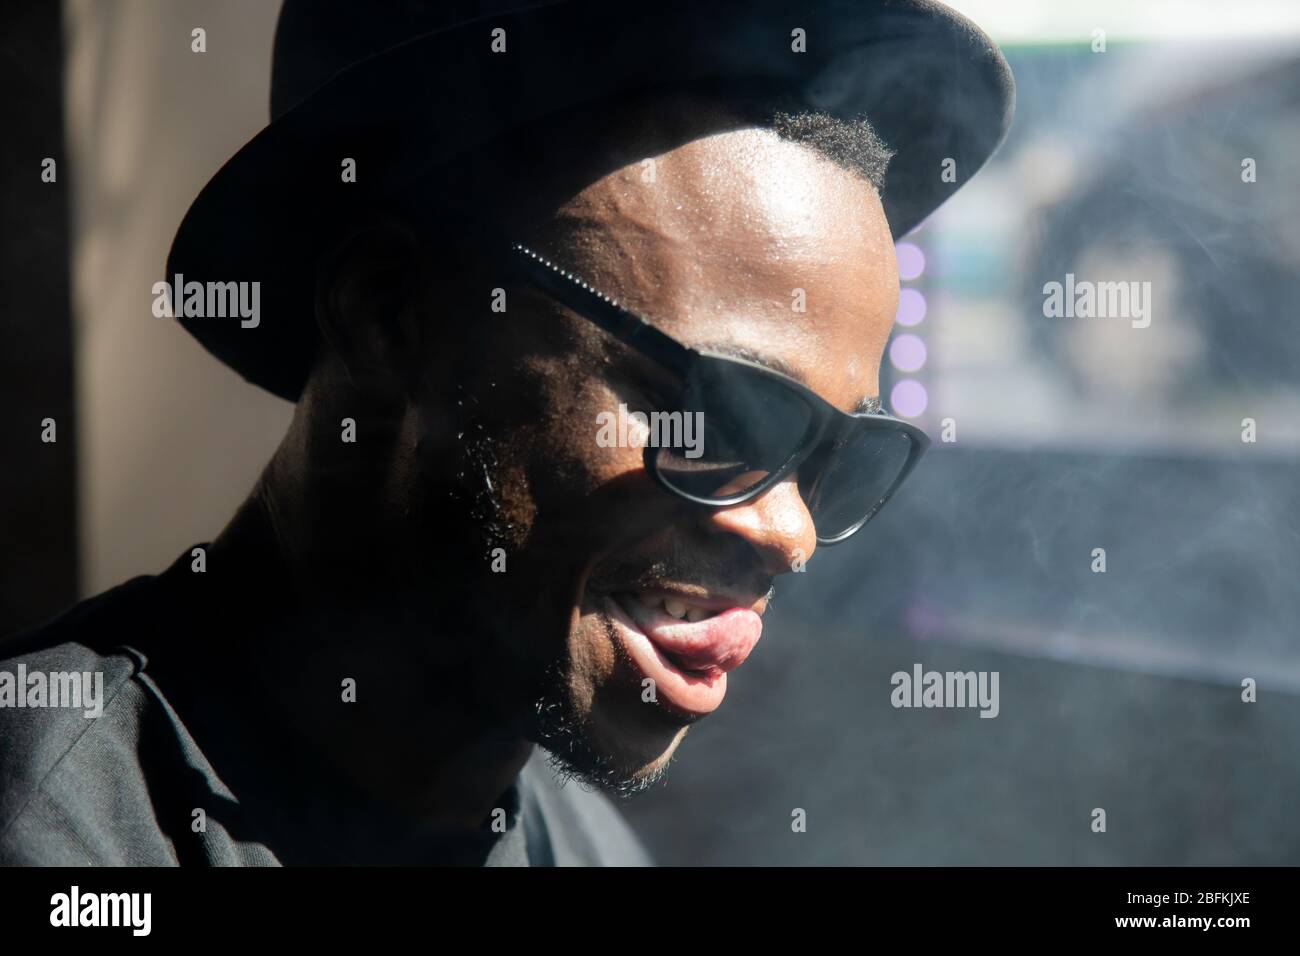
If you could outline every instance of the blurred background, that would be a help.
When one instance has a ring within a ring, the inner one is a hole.
[[[693,728],[664,784],[622,807],[660,862],[688,864],[1300,864],[1300,340],[1300,6],[1292,2],[961,0],[953,2],[1002,44],[1018,81],[1017,121],[1001,154],[899,248],[903,303],[881,383],[888,407],[929,430],[933,449],[904,492],[861,534],[780,583],[761,646],[732,685],[723,711]],[[5,188],[7,213],[25,226],[5,229],[1,298],[12,345],[0,359],[0,400],[12,410],[3,447],[20,450],[0,481],[6,502],[0,576],[0,632],[42,620],[73,600],[167,565],[191,543],[212,537],[244,497],[287,426],[292,407],[243,383],[173,325],[152,319],[150,288],[186,206],[216,169],[266,122],[274,1],[74,0],[10,5],[2,50],[11,95],[33,135],[3,157],[7,184],[57,156],[60,189]],[[1001,714],[891,708],[890,675],[918,663],[928,670],[999,671]],[[1115,318],[1045,318],[1043,285],[1076,280],[1151,282],[1150,327]],[[39,443],[39,420],[58,419],[58,445]],[[190,54],[193,27],[207,29],[208,55]],[[1258,703],[1242,703],[1242,679],[1258,681]],[[1107,832],[1090,830],[1095,807],[1107,811]],[[807,811],[807,832],[791,831],[794,809]],[[1093,573],[1093,549],[1105,548],[1106,573]],[[1242,442],[1245,418],[1255,421],[1256,441]]]

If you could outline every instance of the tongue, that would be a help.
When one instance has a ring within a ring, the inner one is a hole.
[[[761,635],[762,623],[758,614],[746,608],[734,607],[697,623],[678,620],[659,608],[651,609],[634,598],[627,601],[634,620],[652,642],[664,653],[685,669],[703,671],[729,671],[740,665],[750,653]]]

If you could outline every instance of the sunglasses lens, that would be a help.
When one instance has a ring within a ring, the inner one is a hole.
[[[813,455],[800,470],[809,476],[808,481],[801,480],[801,488],[820,538],[831,541],[854,529],[876,513],[895,489],[914,456],[915,441],[908,432],[882,425],[856,428],[843,442]]]
[[[694,442],[673,443],[658,450],[656,463],[661,481],[676,490],[697,499],[718,500],[744,494],[785,465],[799,448],[812,423],[813,411],[800,396],[776,380],[741,365],[726,363],[707,363],[698,367],[685,388],[683,402]]]

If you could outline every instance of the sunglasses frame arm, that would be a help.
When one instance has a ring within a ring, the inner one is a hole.
[[[589,285],[580,277],[566,270],[520,243],[512,243],[515,262],[526,278],[562,304],[672,372],[685,379],[703,354],[678,342],[645,320]]]

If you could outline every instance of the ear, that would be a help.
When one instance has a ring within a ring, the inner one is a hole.
[[[384,219],[358,226],[322,261],[317,273],[316,318],[323,340],[343,364],[352,383],[363,392],[384,395],[407,394],[417,374],[421,352],[420,327],[415,317],[411,297],[415,288],[419,247],[413,232],[403,224]]]

